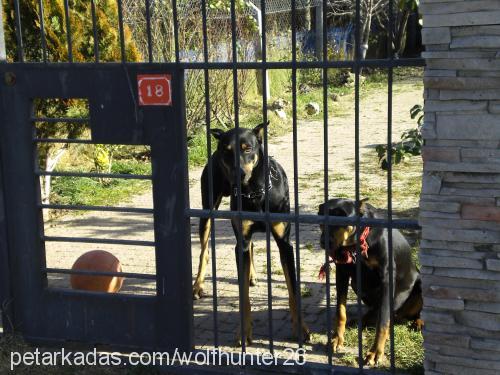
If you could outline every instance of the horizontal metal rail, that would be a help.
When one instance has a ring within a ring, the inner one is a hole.
[[[151,294],[131,294],[131,292],[109,293],[97,292],[84,290],[72,289],[59,287],[55,287],[50,286],[43,291],[49,296],[62,296],[66,297],[71,296],[80,296],[103,298],[115,300],[120,300],[125,303],[129,304],[134,302],[134,300],[150,300],[153,302],[157,295]]]
[[[402,59],[369,59],[357,61],[350,60],[340,61],[298,61],[294,64],[292,61],[240,62],[195,62],[163,63],[159,62],[147,63],[148,66],[163,68],[167,68],[179,67],[185,69],[244,69],[291,69],[295,67],[299,69],[345,68],[353,68],[357,67],[361,68],[368,67],[376,68],[403,67],[412,66],[421,67],[425,66],[425,59],[419,58],[406,58]],[[15,62],[10,64],[14,65],[33,66],[40,66],[49,69],[60,69],[66,67],[73,67],[95,69],[96,65],[102,67],[109,66],[110,68],[118,66],[137,65],[143,65],[143,62],[134,62],[118,63],[114,62],[86,63],[71,63],[65,62],[48,64],[35,62],[27,62],[21,63]]]
[[[138,279],[152,280],[156,280],[156,275],[152,274],[133,273],[121,272],[108,272],[100,271],[78,270],[67,269],[55,268],[44,268],[43,271],[44,272],[52,274],[62,274],[77,275],[100,276],[111,276],[124,277]]]
[[[90,139],[71,139],[51,138],[34,138],[33,140],[34,142],[43,143],[58,143],[77,144],[97,144],[96,142]]]
[[[128,240],[109,239],[99,238],[74,237],[52,236],[40,236],[41,240],[48,242],[61,242],[82,243],[105,244],[127,245],[132,246],[137,246],[154,247],[156,242],[152,241]]]
[[[189,217],[208,218],[212,217],[220,219],[243,219],[266,222],[267,218],[271,221],[275,221],[294,222],[298,220],[299,223],[310,224],[348,225],[354,225],[359,222],[361,226],[378,227],[387,227],[389,223],[388,219],[374,218],[366,218],[346,217],[305,214],[298,214],[268,213],[270,214],[256,212],[242,211],[241,212],[236,211],[218,210],[214,211],[199,209],[187,209],[185,214]],[[392,219],[392,227],[400,229],[421,229],[416,220],[402,219]]]
[[[101,206],[79,205],[72,205],[50,204],[40,204],[38,208],[47,209],[74,210],[83,211],[90,211],[113,212],[129,213],[148,214],[153,214],[155,209],[149,208],[123,207],[107,206]]]
[[[90,118],[78,118],[58,117],[32,117],[31,120],[33,122],[38,122],[59,123],[81,123],[85,124],[90,122]]]
[[[97,178],[105,178],[128,179],[149,180],[153,180],[151,175],[145,175],[123,174],[116,174],[94,173],[72,172],[56,172],[40,171],[36,171],[34,175],[41,176],[66,177],[74,177]]]

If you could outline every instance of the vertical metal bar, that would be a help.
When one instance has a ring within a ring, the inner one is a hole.
[[[296,63],[297,59],[296,16],[296,0],[291,0],[291,9],[292,43],[292,112],[293,146],[293,158],[294,180],[294,200],[295,230],[296,268],[296,284],[297,282],[296,296],[298,316],[298,336],[299,348],[303,348],[302,316],[301,286],[300,267],[300,241],[299,208],[298,163],[297,128],[297,100],[296,96],[297,90],[297,72]]]
[[[271,254],[270,229],[270,219],[269,214],[270,210],[269,205],[269,179],[265,177],[265,208],[266,218],[265,222],[266,228],[266,262],[268,309],[269,352],[274,354],[273,316],[272,285]],[[262,62],[267,63],[266,29],[266,0],[261,0],[261,12],[262,52]],[[262,68],[262,100],[263,122],[267,124],[267,84],[267,68]],[[265,176],[269,176],[269,164],[268,141],[268,129],[266,125],[264,135],[264,159]]]
[[[360,110],[359,102],[360,98],[360,70],[361,48],[361,38],[360,29],[361,25],[360,10],[360,0],[356,0],[355,31],[355,62],[354,66],[355,70],[355,202],[357,223],[356,224],[356,259],[361,260],[361,254],[359,240],[361,231],[359,218],[360,204],[360,175],[359,166],[360,162],[359,151],[359,136],[360,118],[359,114]],[[362,324],[361,285],[362,281],[361,272],[361,261],[357,261],[356,266],[357,293],[358,343],[358,368],[362,371],[364,361],[362,343]]]
[[[211,213],[214,209],[213,186],[213,170],[211,140],[211,134],[210,127],[211,123],[210,112],[210,104],[209,71],[205,64],[204,71],[205,101],[205,112],[207,147],[209,190],[209,202]],[[219,345],[218,330],[218,309],[217,286],[216,251],[215,240],[215,221],[212,213],[209,218],[210,222],[211,234],[212,266],[212,299],[214,335],[214,345],[217,349]],[[204,63],[208,64],[208,44],[207,21],[207,13],[206,0],[201,0],[202,12],[202,22]]]
[[[24,62],[24,51],[23,46],[22,31],[21,20],[20,9],[19,0],[14,0],[15,18],[16,39],[17,43],[17,58],[19,62]],[[3,18],[3,13],[2,16]]]
[[[392,230],[393,226],[392,203],[392,156],[391,152],[392,142],[392,125],[393,81],[393,67],[390,65],[388,72],[388,117],[387,140],[387,159],[388,163],[387,178],[387,197],[388,201],[387,205],[388,215],[388,244],[389,252],[388,256],[389,260],[389,284],[390,322],[390,364],[392,373],[396,372],[395,363],[394,338],[394,291],[393,248],[393,235]],[[393,35],[394,25],[393,0],[389,0],[389,30],[388,43],[389,59],[393,60],[394,55],[393,50]]]
[[[146,24],[147,40],[148,56],[148,60],[150,64],[153,61],[152,42],[151,26],[150,7],[150,0],[145,0],[145,8]]]
[[[99,61],[99,38],[97,30],[96,10],[95,7],[95,0],[91,0],[91,7],[92,25],[93,29],[94,47],[95,62],[98,63]]]
[[[117,0],[118,11],[119,29],[120,40],[121,58],[122,63],[126,62],[125,40],[124,33],[123,12],[122,0]]]
[[[0,173],[0,318],[3,324],[4,333],[13,333],[15,324],[14,321],[14,315],[12,299],[11,280],[11,274],[7,244],[6,220],[2,181],[1,170]]]
[[[7,233],[7,217],[6,202],[8,199],[5,193],[2,156],[0,153],[0,318],[3,324],[4,332],[13,333],[15,324],[14,317],[11,283],[13,270],[10,269]],[[3,16],[0,16],[0,62],[6,59],[3,32]],[[0,14],[3,15],[2,2],[0,2]]]
[[[327,45],[328,41],[327,34],[327,2],[324,0],[322,7],[322,48],[322,62],[323,66],[322,71],[323,101],[323,116],[324,160],[324,203],[328,202],[329,196],[329,175],[328,130],[328,80],[328,70],[326,66],[327,56]],[[327,264],[326,271],[326,297],[327,331],[327,349],[328,363],[331,367],[333,363],[332,352],[332,337],[331,333],[332,327],[331,300],[331,290],[330,286],[331,276],[329,264],[329,241],[330,237],[329,233],[330,229],[328,223],[325,226],[326,231],[325,240],[325,264]],[[325,221],[329,214],[327,204],[325,204],[324,209]]]
[[[73,62],[72,44],[71,27],[70,17],[69,4],[68,0],[64,0],[64,8],[66,23],[67,47],[68,45],[68,60],[69,62]]]
[[[40,16],[39,14],[40,30],[41,38],[42,50],[42,54],[43,62],[47,62],[47,52],[46,37],[45,32],[44,15],[44,11],[43,0],[39,0],[38,4],[39,6],[39,10]]]
[[[238,80],[237,75],[237,55],[236,26],[236,19],[235,0],[231,0],[230,6],[231,22],[232,54],[232,66],[233,88],[234,115],[236,134],[236,164],[237,174],[236,178],[237,190],[237,211],[241,215],[242,207],[241,186],[240,153],[239,120]],[[241,216],[238,220],[238,238],[237,242],[238,258],[238,272],[239,292],[241,332],[242,348],[242,352],[246,352],[246,337],[244,327],[244,317],[243,282],[244,271],[243,264],[243,260],[244,256],[243,251],[242,224]]]
[[[174,28],[174,38],[175,58],[175,62],[178,63],[180,59],[179,58],[179,51],[178,22],[177,4],[177,0],[172,0],[173,16]]]

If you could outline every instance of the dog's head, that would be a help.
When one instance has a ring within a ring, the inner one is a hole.
[[[238,166],[237,159],[239,150],[241,183],[244,185],[248,185],[254,169],[258,164],[262,155],[262,146],[265,128],[269,122],[257,125],[254,129],[241,128],[229,130],[225,132],[219,129],[212,129],[211,134],[218,140],[218,151],[220,156],[220,166],[227,180],[234,184],[238,175]],[[239,144],[236,143],[239,137]]]
[[[356,227],[352,225],[329,225],[329,238],[328,245],[330,254],[335,261],[339,263],[349,263],[351,259],[351,255],[345,248],[355,244],[355,239]],[[352,217],[356,216],[355,200],[342,199],[332,199],[325,203],[320,205],[318,209],[318,215],[324,215],[326,208],[326,212],[329,216],[346,217]],[[326,239],[326,232],[324,225],[320,224],[321,234],[320,244],[321,248],[325,249]],[[363,215],[367,208],[366,199],[360,200],[360,214]]]

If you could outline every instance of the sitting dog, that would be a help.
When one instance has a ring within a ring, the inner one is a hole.
[[[273,158],[269,158],[269,175],[265,174],[264,154],[262,142],[265,128],[269,123],[256,126],[253,130],[244,128],[232,129],[226,132],[213,128],[211,132],[218,142],[217,150],[212,154],[213,193],[214,209],[218,208],[223,196],[230,196],[230,210],[237,210],[238,195],[237,182],[238,175],[237,164],[237,147],[240,151],[241,202],[243,211],[265,212],[265,181],[268,180],[269,211],[275,213],[290,213],[288,179],[283,169]],[[244,306],[243,321],[246,340],[250,345],[252,341],[252,329],[250,313],[249,285],[255,283],[255,269],[253,265],[253,250],[252,237],[253,233],[266,231],[265,222],[242,220],[240,228],[239,220],[233,219],[232,226],[237,240],[242,237],[243,257],[243,275],[238,274],[239,278],[243,277],[243,296]],[[278,247],[289,296],[289,305],[295,334],[298,334],[299,313],[296,306],[296,274],[293,249],[289,239],[291,225],[287,222],[273,222],[269,227]],[[198,274],[193,287],[193,299],[202,298],[206,268],[209,259],[208,242],[211,224],[209,219],[201,217],[199,228],[201,250]],[[204,209],[210,209],[208,165],[203,170],[201,182],[202,204]],[[306,325],[302,322],[303,337],[307,340],[310,334]],[[235,248],[237,263],[239,244]],[[237,144],[237,135],[239,135],[239,144]],[[238,233],[241,227],[241,237]],[[237,339],[241,345],[241,338]]]
[[[363,318],[363,326],[376,320],[376,334],[375,339],[365,359],[365,364],[372,366],[383,360],[385,343],[389,335],[390,309],[389,264],[388,230],[384,228],[371,228],[367,227],[360,230],[359,240],[361,259],[356,259],[356,227],[345,225],[329,225],[329,248],[330,262],[336,263],[336,288],[337,296],[336,319],[336,331],[333,338],[333,352],[337,352],[343,347],[346,321],[346,306],[349,281],[353,290],[357,293],[356,262],[361,261],[361,300],[370,308]],[[420,319],[420,314],[423,302],[419,272],[413,260],[409,244],[398,229],[392,229],[393,257],[393,292],[394,302],[395,320],[413,320],[419,328],[423,323]],[[356,217],[355,202],[348,199],[331,199],[326,204],[327,213],[331,216],[348,217]],[[360,216],[366,218],[379,218],[373,206],[366,203],[366,199],[360,201]],[[326,229],[321,224],[321,248],[325,248]],[[318,211],[319,216],[325,214],[325,204],[321,204]],[[320,271],[320,276],[329,265],[325,264]]]

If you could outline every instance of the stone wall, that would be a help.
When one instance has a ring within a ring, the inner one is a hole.
[[[424,162],[424,174],[419,219],[422,226],[421,259],[424,290],[425,347],[426,353],[425,366],[427,374],[445,373],[454,374],[500,374],[500,0],[421,0],[421,9],[424,24],[423,41],[427,49],[423,54],[427,62],[425,77],[425,123],[423,131],[426,142],[423,154]]]

